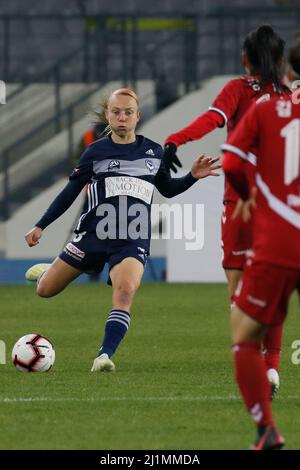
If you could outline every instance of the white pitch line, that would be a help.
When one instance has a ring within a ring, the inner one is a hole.
[[[227,396],[201,396],[189,397],[185,396],[169,397],[103,397],[86,397],[82,398],[76,397],[0,397],[0,403],[11,403],[44,402],[87,402],[132,401],[132,402],[139,401],[143,402],[152,401],[187,401],[185,402],[194,401],[203,402],[226,401],[241,401],[241,397],[237,395],[229,395]],[[300,400],[300,396],[283,396],[281,397],[277,397],[276,400],[284,401],[287,400]]]
[[[238,396],[230,395],[226,397],[224,396],[207,396],[187,397],[183,396],[173,397],[172,396],[168,397],[125,397],[85,397],[81,398],[77,397],[0,397],[0,403],[32,402],[47,401],[52,401],[56,402],[65,401],[82,401],[87,402],[110,401],[219,401],[238,400],[242,399]]]

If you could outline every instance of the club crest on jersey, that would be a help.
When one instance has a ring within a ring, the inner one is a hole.
[[[246,78],[247,81],[250,86],[253,90],[257,92],[261,90],[261,85],[259,80],[255,78]]]
[[[151,173],[154,169],[154,166],[152,162],[149,160],[145,160],[145,164],[146,166],[149,170]]]
[[[110,161],[108,166],[108,170],[112,170],[117,168],[118,170],[120,167],[120,161],[116,160],[111,160],[113,161]]]

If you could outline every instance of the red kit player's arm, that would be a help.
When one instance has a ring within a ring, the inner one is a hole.
[[[258,118],[257,114],[258,105],[254,104],[242,119],[227,142],[222,147],[222,149],[225,153],[222,165],[225,174],[229,181],[229,182],[242,199],[246,200],[249,195],[249,190],[246,175],[244,169],[247,159],[247,155],[250,150],[257,145],[258,129]]]
[[[202,139],[201,138],[218,127],[223,127],[229,119],[233,116],[237,109],[240,97],[240,80],[232,80],[225,85],[212,104],[208,111],[203,114],[190,123],[190,124],[181,130],[168,136],[164,143],[173,142],[177,147],[189,141]]]
[[[243,167],[246,163],[240,158],[234,154],[229,152],[225,152],[222,163],[222,167],[225,174],[230,184],[243,200],[247,200],[249,196],[249,189],[247,179]]]
[[[178,147],[184,144],[189,141],[198,140],[216,128],[223,126],[223,122],[224,120],[222,116],[216,112],[211,111],[207,111],[193,121],[187,126],[181,130],[168,136],[165,143],[172,142]]]

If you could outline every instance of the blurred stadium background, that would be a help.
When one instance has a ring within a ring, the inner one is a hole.
[[[81,200],[46,231],[39,247],[31,250],[25,246],[23,236],[31,227],[63,185],[78,155],[78,144],[84,131],[90,124],[88,112],[97,106],[104,91],[120,86],[134,87],[142,99],[142,125],[138,131],[161,143],[168,134],[178,129],[205,110],[224,82],[234,75],[241,73],[240,56],[241,42],[246,33],[264,22],[271,23],[287,41],[287,50],[295,41],[300,33],[300,7],[297,1],[287,0],[234,1],[176,0],[127,1],[123,3],[113,0],[73,0],[42,2],[35,0],[13,0],[9,2],[0,1],[0,78],[6,85],[6,102],[0,105],[0,282],[22,282],[24,270],[34,261],[52,259],[61,249],[71,232],[80,207]],[[196,202],[205,205],[205,247],[197,252],[186,252],[180,241],[155,240],[152,245],[152,259],[144,279],[180,281],[224,281],[220,265],[220,220],[223,177],[216,181],[206,181],[173,202]],[[180,153],[186,171],[200,151],[219,155],[219,147],[225,136],[224,131],[217,131],[201,141],[181,148]],[[160,231],[163,222],[158,220],[153,230]],[[162,198],[156,194],[155,202],[163,202]],[[176,251],[178,263],[174,262]]]

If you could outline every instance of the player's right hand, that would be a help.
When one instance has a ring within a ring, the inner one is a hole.
[[[231,220],[235,220],[238,217],[243,215],[243,212],[245,201],[243,201],[240,197],[237,202],[231,216]]]
[[[165,167],[169,170],[172,170],[175,174],[178,171],[176,167],[177,166],[181,169],[182,165],[176,153],[177,149],[176,145],[171,142],[169,142],[165,144],[163,158]]]
[[[39,239],[41,238],[43,230],[42,229],[38,227],[35,227],[29,231],[25,236],[25,239],[29,247],[32,247],[38,244],[39,243]]]
[[[244,222],[248,222],[252,217],[253,210],[257,209],[256,208],[256,207],[257,187],[252,187],[250,192],[250,196],[248,200],[246,201],[245,201],[243,209],[242,216]]]
[[[241,199],[238,200],[236,204],[235,208],[232,214],[231,219],[233,220],[240,216],[241,216],[244,222],[248,222],[252,217],[252,213],[256,208],[257,187],[252,187],[251,189],[249,198],[245,201]]]

